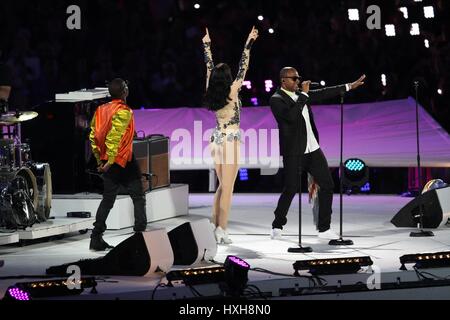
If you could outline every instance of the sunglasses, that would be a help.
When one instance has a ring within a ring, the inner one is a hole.
[[[289,78],[293,80],[293,81],[297,81],[297,80],[301,82],[302,78],[301,76],[297,77],[298,76],[293,76],[291,77],[282,77],[285,78]]]

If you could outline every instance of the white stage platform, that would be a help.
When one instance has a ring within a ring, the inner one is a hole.
[[[19,237],[20,241],[25,240],[30,240],[37,239],[54,236],[58,236],[70,233],[77,232],[84,232],[91,228],[95,220],[94,218],[68,218],[58,217],[60,218],[50,219],[44,222],[35,224],[30,228],[23,230],[18,230]]]
[[[229,228],[232,245],[219,245],[215,261],[223,263],[228,255],[235,255],[247,261],[254,270],[249,272],[249,284],[257,286],[264,295],[270,295],[270,299],[429,299],[450,299],[450,286],[440,283],[436,277],[449,278],[450,268],[426,269],[436,280],[418,281],[420,276],[411,270],[412,265],[407,265],[408,271],[400,271],[399,257],[406,254],[450,251],[450,228],[446,227],[432,230],[436,236],[428,238],[412,238],[408,235],[413,229],[396,229],[389,221],[411,199],[393,195],[360,195],[344,196],[344,238],[353,240],[355,245],[339,247],[329,246],[327,241],[318,239],[312,221],[312,212],[305,193],[302,198],[303,226],[303,245],[312,247],[313,252],[308,254],[288,253],[287,249],[298,244],[298,199],[294,199],[282,240],[271,240],[269,236],[278,194],[239,194],[234,196]],[[89,252],[89,235],[75,235],[51,242],[34,244],[24,248],[9,245],[0,247],[0,260],[5,260],[1,271],[2,276],[19,276],[25,274],[43,275],[48,267],[102,256],[106,253]],[[156,287],[165,281],[164,274],[157,273],[150,277],[110,277],[108,282],[99,282],[97,287],[98,295],[87,292],[69,299],[137,299],[142,300],[157,299],[170,300],[196,297],[194,291],[183,285],[172,287]],[[370,270],[364,269],[357,274],[323,276],[322,287],[313,287],[310,278],[293,277],[293,263],[298,260],[351,257],[370,256],[373,262],[374,275]],[[167,232],[185,222],[211,217],[213,194],[191,194],[189,198],[189,215],[163,220],[149,224],[150,229],[165,228]],[[105,232],[105,240],[115,246],[132,235],[132,229]],[[213,297],[217,299],[220,292],[217,284],[194,286],[204,298]],[[337,232],[339,227],[339,195],[334,195],[332,227]],[[367,281],[371,277],[381,283],[381,290],[356,290],[355,286],[367,288]],[[9,285],[28,279],[0,279],[0,298]],[[189,267],[175,265],[172,270]]]
[[[41,239],[44,238],[57,236],[62,237],[66,234],[77,232],[83,233],[87,233],[88,229],[92,229],[92,226],[95,220],[94,218],[68,218],[61,217],[57,218],[52,218],[44,222],[34,224],[34,225],[23,230],[19,230],[9,233],[2,233],[0,228],[0,246],[17,243],[23,245],[27,244],[29,240]]]
[[[147,219],[149,223],[160,220],[171,218],[188,214],[188,200],[189,186],[185,184],[174,184],[167,188],[156,189],[146,193],[146,205]],[[58,217],[66,217],[68,212],[73,212],[86,211],[91,212],[91,216],[94,218],[102,197],[101,194],[83,193],[72,195],[54,195],[52,201],[51,216]],[[133,204],[131,198],[127,195],[119,195],[107,219],[107,227],[111,230],[117,230],[132,227],[134,224]]]
[[[3,233],[4,232],[0,232],[0,245],[4,245],[11,244],[19,242],[19,236],[18,232],[10,232],[12,233],[7,232]]]

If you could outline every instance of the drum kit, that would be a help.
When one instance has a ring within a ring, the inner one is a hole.
[[[31,149],[29,144],[21,142],[21,123],[34,119],[38,116],[38,112],[26,111],[15,112],[7,112],[0,114],[0,128],[3,137],[0,141],[0,227],[13,228],[24,228],[29,227],[36,222],[44,222],[49,218],[51,206],[52,194],[52,187],[50,167],[48,163],[38,163],[32,160],[31,153]]]

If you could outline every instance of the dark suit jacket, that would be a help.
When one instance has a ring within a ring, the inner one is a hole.
[[[278,124],[280,145],[280,154],[283,156],[303,155],[306,148],[307,141],[305,120],[301,114],[304,106],[307,106],[312,129],[316,138],[319,143],[319,135],[314,120],[310,105],[325,99],[335,97],[346,91],[346,85],[341,85],[330,87],[314,90],[310,90],[308,94],[309,98],[300,93],[297,103],[279,87],[270,100],[270,106],[273,114]]]

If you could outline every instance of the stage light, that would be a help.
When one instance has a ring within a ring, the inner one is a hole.
[[[396,36],[395,26],[392,24],[386,24],[385,26],[385,30],[386,36],[391,37]]]
[[[194,8],[197,9],[201,8],[200,7],[200,4],[196,3],[195,5],[194,3]]]
[[[358,272],[362,267],[367,266],[371,266],[373,263],[369,256],[365,256],[361,257],[348,257],[342,258],[324,259],[306,260],[302,260],[296,261],[293,265],[295,271],[295,275],[299,276],[299,271],[307,271],[313,275],[339,274],[354,273]]]
[[[350,21],[359,21],[359,10],[357,9],[348,9],[348,17]]]
[[[241,293],[248,281],[248,270],[250,269],[250,265],[246,262],[238,257],[229,255],[226,259],[223,266],[217,267],[211,267],[190,269],[176,270],[171,271],[166,274],[166,278],[171,286],[176,281],[182,281],[186,286],[213,283],[227,284],[228,293],[233,295]]]
[[[443,93],[442,89],[438,89],[437,92],[439,95],[442,95]]]
[[[259,105],[258,98],[257,97],[253,97],[252,99],[251,97],[251,101],[254,106],[258,106]]]
[[[426,18],[434,18],[435,16],[434,11],[434,7],[432,6],[427,6],[423,8],[424,12],[425,19]]]
[[[381,81],[383,86],[386,87],[387,83],[387,79],[385,74],[382,74],[381,77]]]
[[[249,180],[248,176],[248,172],[247,169],[243,168],[241,169],[239,169],[239,177],[240,181],[247,181]]]
[[[344,163],[343,182],[345,186],[350,187],[360,187],[367,183],[369,174],[368,172],[368,168],[365,163],[361,160],[356,158],[352,158],[345,161]]]
[[[265,18],[261,15],[260,15],[256,18],[260,21],[261,21]]]
[[[400,257],[400,261],[401,265],[400,270],[407,270],[405,264],[415,263],[414,267],[418,269],[450,267],[450,250],[445,252],[428,253],[416,254],[412,254],[404,255]]]
[[[408,9],[405,7],[401,7],[398,9],[402,12],[405,19],[408,19]]]
[[[266,92],[270,92],[273,87],[273,81],[271,80],[265,80],[265,90]]]
[[[441,179],[432,179],[427,182],[423,188],[421,194],[423,194],[427,192],[432,190],[445,188],[449,186],[450,185],[446,183]]]
[[[320,80],[320,85],[325,86],[326,84],[326,82],[322,80],[321,82]]]
[[[415,23],[411,24],[410,34],[414,36],[416,35],[420,35],[420,27],[418,23]]]
[[[252,85],[251,81],[247,80],[245,81],[243,81],[243,86],[244,86],[248,89],[252,89]]]
[[[9,287],[7,290],[7,292],[4,297],[4,300],[8,300],[9,299],[14,300],[27,301],[31,300],[31,298],[28,292],[24,291],[23,290],[16,287]]]
[[[360,188],[360,191],[363,192],[370,192],[371,189],[370,184],[368,181],[365,185]]]
[[[429,48],[430,44],[429,46],[429,40],[427,39],[425,39],[424,42],[425,47],[428,48]]]
[[[240,295],[247,284],[248,280],[248,272],[250,268],[250,265],[239,257],[229,255],[226,259],[224,264],[225,270],[225,280],[230,290],[232,295]]]
[[[414,0],[414,2],[422,2],[422,0]]]
[[[68,296],[81,294],[85,288],[94,288],[98,285],[94,277],[84,277],[77,281],[71,282],[67,279],[53,279],[30,282],[17,283],[13,286],[9,287],[5,293],[4,300],[30,300],[51,297]],[[75,288],[69,288],[72,284]]]
[[[274,29],[273,28],[269,28],[268,31],[271,35],[272,34],[274,33]]]
[[[166,274],[167,281],[171,284],[175,281],[182,281],[186,285],[191,285],[225,282],[225,267],[208,267],[206,268],[199,268],[191,269],[177,270],[171,271]]]

